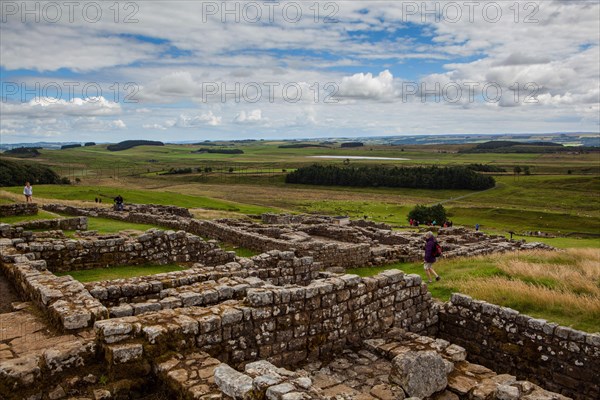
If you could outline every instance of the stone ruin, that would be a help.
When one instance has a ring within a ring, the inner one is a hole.
[[[15,312],[0,314],[0,398],[13,399],[258,399],[281,400],[308,399],[524,399],[595,399],[600,397],[600,335],[581,332],[520,314],[516,311],[455,294],[448,303],[435,302],[420,276],[390,270],[365,278],[331,270],[342,266],[327,264],[328,257],[304,254],[297,249],[273,249],[248,259],[220,249],[216,242],[197,236],[197,229],[212,230],[224,225],[228,233],[248,230],[249,236],[257,236],[260,224],[230,221],[206,222],[157,208],[150,213],[116,213],[119,219],[153,222],[164,226],[187,228],[176,231],[151,230],[135,238],[127,235],[81,235],[77,238],[66,238],[58,232],[44,234],[28,232],[22,227],[0,225],[0,277],[4,276],[26,303],[14,303]],[[82,284],[68,275],[58,276],[53,273],[110,265],[145,263],[181,262],[186,270],[146,276]],[[323,221],[313,224],[305,217],[286,232],[283,224],[263,224],[268,240],[297,243],[281,236],[305,231],[312,241],[333,233]],[[394,231],[362,222],[336,228],[347,228],[344,244],[365,236],[368,249],[386,241],[401,241]],[[459,239],[456,230],[440,233],[447,243],[463,248],[474,239]],[[502,242],[470,233],[470,238],[482,238],[497,251],[509,251]],[[408,255],[422,234],[404,236]],[[79,210],[80,214],[110,216],[113,211]]]
[[[285,215],[263,214],[261,223],[238,219],[200,220],[185,216],[186,209],[170,206],[145,205],[141,206],[129,205],[125,212],[117,212],[104,208],[93,208],[85,209],[53,204],[44,206],[45,210],[74,215],[99,216],[131,222],[152,224],[175,230],[182,230],[202,237],[221,241],[260,252],[266,252],[271,250],[292,251],[299,257],[309,256],[322,263],[325,269],[332,272],[342,272],[346,269],[360,267],[376,266],[400,262],[417,261],[422,259],[424,231],[396,231],[386,224],[362,220],[350,221],[349,225],[336,225],[333,217],[302,215]],[[470,256],[509,251],[552,248],[542,243],[509,240],[499,235],[488,235],[463,228],[455,227],[438,229],[438,239],[444,250],[444,257]]]
[[[14,203],[12,204],[4,204],[0,205],[0,217],[20,216],[25,215],[38,215],[38,205],[35,203]]]

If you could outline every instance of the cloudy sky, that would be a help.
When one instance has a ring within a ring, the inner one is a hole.
[[[587,1],[341,1],[115,1],[29,2],[3,0],[0,5],[1,142],[52,141],[118,141],[126,139],[152,139],[170,141],[215,139],[377,136],[410,134],[599,131],[600,97],[600,1]]]

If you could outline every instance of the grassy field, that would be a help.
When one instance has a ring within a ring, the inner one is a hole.
[[[224,148],[237,148],[244,151],[244,154],[226,154],[192,153],[192,151],[200,149],[203,145],[189,145],[141,146],[123,151],[113,152],[106,150],[106,145],[101,145],[63,150],[41,150],[41,156],[32,160],[46,163],[62,168],[64,172],[80,177],[96,177],[121,176],[168,170],[170,168],[208,166],[216,168],[239,164],[256,170],[292,168],[309,163],[319,162],[342,163],[343,159],[333,160],[310,158],[314,156],[358,156],[404,158],[409,160],[382,160],[377,163],[404,165],[420,165],[424,164],[455,165],[474,163],[487,163],[507,168],[510,172],[515,164],[531,166],[533,174],[566,174],[569,169],[575,173],[600,173],[600,167],[597,163],[597,154],[477,154],[456,152],[463,146],[449,145],[423,146],[398,146],[368,145],[357,148],[341,148],[337,145],[326,148],[308,148],[282,149],[278,147],[284,142],[272,141],[259,141],[248,143],[229,143]],[[372,162],[365,160],[351,160],[357,164]]]
[[[61,276],[69,275],[81,282],[92,282],[104,280],[122,279],[148,275],[153,275],[161,273],[185,270],[187,268],[176,264],[157,265],[151,264],[146,265],[124,266],[118,266],[86,270],[63,272],[55,273],[56,275]]]
[[[39,210],[37,215],[24,215],[20,216],[0,217],[0,222],[5,223],[12,224],[22,222],[26,222],[38,220],[43,220],[61,218],[55,214],[44,211],[43,210]]]
[[[453,292],[460,292],[496,304],[516,309],[522,313],[586,331],[593,332],[600,332],[600,249],[571,249],[566,251],[556,252],[528,251],[508,254],[441,260],[435,264],[435,269],[442,277],[441,281],[430,284],[429,288],[435,298],[447,301]],[[371,276],[383,270],[395,268],[425,277],[422,263],[392,265],[379,268],[361,268],[347,271],[364,276]]]
[[[240,217],[268,212],[307,213],[344,215],[389,223],[396,227],[405,226],[407,214],[414,205],[443,203],[455,225],[474,226],[477,222],[485,233],[508,235],[509,231],[516,232],[515,239],[543,242],[568,251],[557,253],[535,252],[438,261],[436,268],[444,279],[429,286],[436,298],[447,300],[452,292],[461,292],[532,315],[588,331],[600,331],[600,161],[598,153],[580,154],[478,154],[458,153],[462,145],[424,146],[387,146],[367,144],[360,148],[340,148],[339,144],[328,148],[279,149],[279,141],[257,141],[248,143],[222,143],[224,148],[240,148],[244,154],[193,154],[201,145],[142,146],[119,152],[110,152],[102,145],[64,150],[41,150],[42,156],[29,161],[50,164],[62,175],[78,183],[71,185],[34,185],[34,196],[40,203],[58,201],[68,204],[94,206],[94,197],[102,197],[105,204],[112,204],[111,198],[121,193],[126,202],[171,205],[189,208],[197,218]],[[344,164],[344,159],[320,159],[312,156],[358,156],[403,158],[407,160],[350,160],[350,166],[374,163],[401,166],[487,164],[505,168],[507,172],[495,174],[496,188],[485,191],[334,187],[284,184],[285,171],[316,163]],[[90,217],[89,228],[106,234],[122,230],[143,231],[152,227]],[[0,189],[0,204],[21,200],[22,186]],[[199,168],[200,172],[178,175],[159,175],[166,170],[185,167]],[[387,266],[422,275],[422,263]],[[146,274],[154,268],[165,268],[121,267],[117,273]],[[252,251],[223,244],[224,248],[242,256],[253,256]],[[530,167],[531,175],[512,175],[516,165]],[[551,238],[522,236],[531,231],[542,231],[558,237]],[[361,274],[376,274],[377,268],[354,270]],[[2,220],[15,223],[20,218]],[[54,217],[41,213],[42,218]]]
[[[133,223],[127,222],[104,218],[94,217],[88,217],[88,230],[95,230],[99,232],[97,233],[104,234],[117,233],[122,231],[126,231],[143,232],[149,229],[154,228],[163,229],[159,227],[154,225]]]
[[[222,243],[222,242],[218,244],[223,250],[228,251],[234,251],[238,257],[245,257],[249,258],[259,254],[261,253],[253,250],[243,247],[236,246],[229,243]]]
[[[189,208],[199,208],[243,213],[248,214],[258,214],[277,210],[272,208],[221,200],[203,196],[195,196],[167,190],[163,187],[151,187],[147,189],[134,189],[128,188],[124,185],[120,186],[95,186],[73,185],[35,185],[35,198],[67,200],[76,200],[88,202],[90,206],[95,205],[95,198],[102,198],[103,202],[112,204],[112,199],[119,194],[125,199],[125,203],[134,203],[168,205],[172,205]],[[5,187],[4,190],[14,194],[20,192],[23,188],[17,187]]]

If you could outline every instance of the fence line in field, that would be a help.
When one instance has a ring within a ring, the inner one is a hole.
[[[62,177],[68,177],[72,182],[78,179],[93,178],[98,179],[105,178],[117,180],[121,178],[148,175],[171,175],[178,176],[193,175],[196,177],[204,177],[207,179],[221,178],[228,181],[242,181],[250,175],[272,178],[278,177],[286,173],[288,170],[280,166],[257,166],[238,163],[227,164],[204,163],[193,166],[178,166],[164,165],[158,166],[124,165],[117,164],[109,168],[87,168],[67,166],[54,167],[54,170]],[[192,168],[192,173],[177,173],[169,174],[170,169],[183,169],[185,168]]]

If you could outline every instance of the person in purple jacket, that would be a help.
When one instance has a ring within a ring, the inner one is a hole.
[[[432,283],[432,273],[435,277],[435,281],[439,281],[441,278],[431,266],[436,262],[435,252],[436,246],[436,241],[434,236],[432,232],[428,231],[425,235],[426,245],[425,244],[424,267],[425,271],[428,277],[428,283]]]

